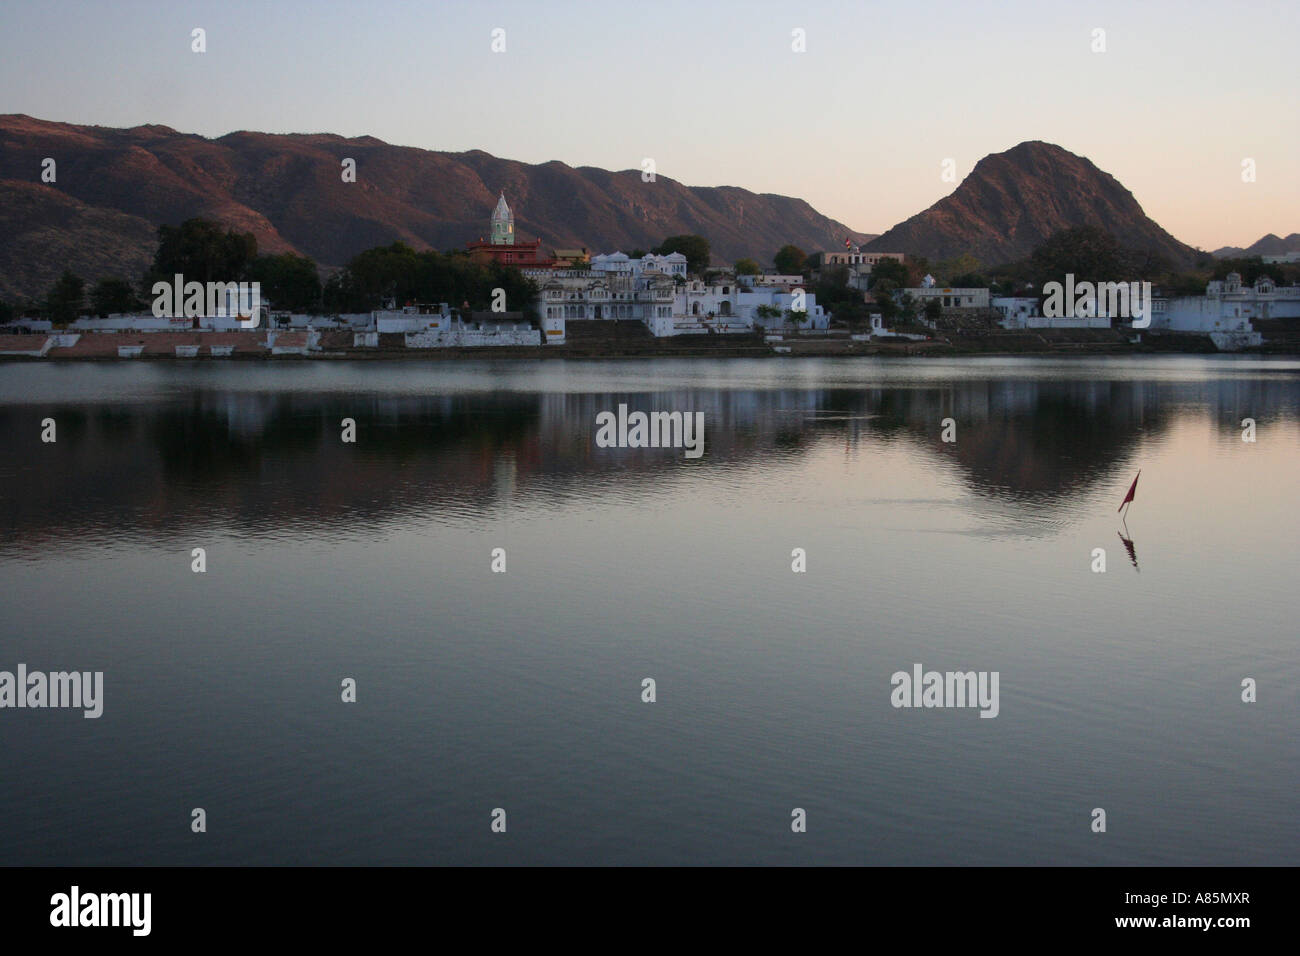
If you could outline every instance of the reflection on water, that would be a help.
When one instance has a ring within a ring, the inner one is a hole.
[[[74,723],[55,713],[1,712],[0,761],[41,770],[24,788],[0,783],[0,862],[485,862],[1286,863],[1300,847],[1294,788],[1297,657],[1293,637],[1300,363],[1172,358],[1160,361],[693,361],[233,365],[0,365],[1,664],[104,669],[106,716]],[[889,674],[913,664],[1002,671],[999,718],[889,708]],[[634,409],[705,412],[705,454],[596,446],[594,417],[623,403]],[[188,840],[188,809],[201,804],[236,831],[198,843]],[[511,810],[511,844],[484,837],[493,806]],[[1261,703],[1242,705],[1235,690],[1246,675],[1260,680]],[[1144,476],[1129,514],[1114,511],[1138,467]],[[809,809],[809,832],[791,841],[790,807]],[[352,710],[336,701],[343,674],[362,688]],[[1112,833],[1089,833],[1092,807],[1107,807]],[[658,679],[660,702],[640,704],[641,677]],[[509,551],[508,574],[488,571],[492,547]],[[1091,572],[1093,548],[1113,549],[1105,575]],[[210,571],[191,574],[189,552],[206,547]],[[790,573],[792,548],[807,549],[808,574]],[[57,420],[58,442],[40,443],[42,419]],[[1242,418],[1258,422],[1258,442],[1241,442]],[[356,421],[356,444],[340,440],[342,419]]]
[[[1271,362],[1259,377],[1180,381],[997,378],[908,381],[907,385],[789,389],[776,368],[768,387],[557,393],[445,391],[434,369],[421,394],[294,392],[176,388],[187,370],[176,368],[172,388],[143,402],[121,403],[111,391],[71,404],[61,401],[0,405],[0,445],[15,452],[1,474],[5,550],[41,549],[63,538],[81,546],[94,538],[185,533],[208,524],[269,536],[284,530],[369,534],[377,524],[406,522],[414,514],[468,518],[507,506],[542,507],[557,501],[586,502],[665,493],[716,474],[760,471],[834,448],[855,461],[897,444],[935,468],[954,469],[971,495],[997,500],[1003,515],[1021,509],[1043,528],[1066,519],[1080,497],[1111,480],[1141,442],[1160,442],[1179,417],[1210,422],[1224,441],[1238,439],[1241,417],[1253,417],[1262,424],[1296,419],[1296,379]],[[621,403],[643,410],[700,410],[706,414],[707,461],[694,463],[659,449],[601,449],[593,443],[595,416]],[[33,441],[45,417],[56,418],[61,441],[44,450]],[[352,418],[361,437],[354,446],[341,441],[341,421]],[[960,441],[943,443],[941,421],[953,418]]]

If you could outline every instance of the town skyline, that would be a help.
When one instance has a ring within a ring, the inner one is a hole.
[[[335,4],[195,4],[178,10],[143,2],[105,10],[57,2],[6,14],[13,26],[0,39],[0,110],[70,123],[116,127],[158,124],[212,138],[236,131],[332,133],[445,152],[479,149],[507,159],[627,171],[653,159],[657,174],[690,186],[732,186],[801,199],[860,233],[881,233],[950,194],[983,156],[1039,139],[1086,157],[1129,187],[1147,214],[1180,240],[1208,251],[1300,229],[1300,201],[1291,185],[1300,174],[1300,132],[1284,121],[1295,77],[1284,47],[1296,11],[1255,5],[1228,18],[1208,4],[1156,4],[1138,11],[1107,3],[1078,10],[1030,10],[990,34],[974,10],[934,3],[927,18],[880,7],[751,5],[742,19],[730,9],[663,3],[648,13],[674,42],[645,48],[647,24],[614,23],[586,5],[375,6],[362,21]],[[1172,70],[1188,59],[1205,58],[1206,70]],[[191,50],[195,28],[204,29],[205,53]]]

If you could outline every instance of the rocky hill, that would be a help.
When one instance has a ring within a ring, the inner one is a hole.
[[[1055,231],[1086,224],[1101,227],[1116,236],[1123,245],[1136,251],[1160,253],[1175,267],[1191,266],[1202,254],[1174,238],[1145,214],[1133,195],[1111,175],[1097,168],[1092,162],[1055,145],[1037,141],[1022,143],[1004,152],[985,156],[952,193],[922,212],[886,231],[866,247],[875,251],[900,251],[933,259],[947,259],[968,253],[987,266],[1022,260]]]

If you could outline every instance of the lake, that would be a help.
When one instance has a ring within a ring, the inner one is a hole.
[[[1191,865],[1294,864],[1300,851],[1300,652],[1297,647],[1300,438],[1300,361],[1243,357],[864,359],[0,364],[0,670],[103,672],[103,716],[86,720],[79,709],[0,708],[0,864],[828,864]],[[594,422],[623,403],[634,411],[703,412],[704,454],[691,459],[679,448],[601,447]],[[996,718],[971,707],[894,707],[892,675],[914,669],[999,674]],[[1125,517],[1116,511],[1140,468],[1136,497]],[[207,832],[191,831],[194,808],[204,809]]]

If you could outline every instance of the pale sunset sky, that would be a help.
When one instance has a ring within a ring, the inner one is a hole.
[[[394,144],[455,151],[478,148],[511,159],[629,169],[652,157],[660,174],[690,185],[729,185],[799,197],[858,231],[883,232],[955,189],[940,176],[943,159],[954,159],[959,182],[980,158],[1027,140],[1045,140],[1087,157],[1130,189],[1150,216],[1183,242],[1209,249],[1300,231],[1300,124],[1298,120],[1300,3],[1288,2],[933,2],[627,2],[336,2],[329,0],[186,2],[4,2],[0,3],[0,113],[24,113],[49,120],[117,127],[154,123],[213,137],[237,130],[371,135]],[[191,53],[190,32],[206,29],[207,53]],[[490,49],[495,28],[505,30],[505,53]],[[1242,182],[1242,162],[1255,162],[1256,182]],[[794,30],[805,31],[806,52],[792,51]],[[1092,52],[1097,28],[1105,30],[1105,52]]]

